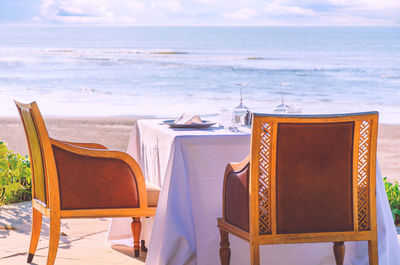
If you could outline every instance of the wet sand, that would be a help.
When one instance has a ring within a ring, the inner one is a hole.
[[[44,117],[50,137],[69,141],[84,142],[96,142],[104,145],[111,149],[126,151],[132,129],[134,124],[138,117]],[[400,125],[394,125],[382,124],[379,126],[378,143],[378,159],[383,176],[391,180],[397,179],[400,183]],[[22,124],[18,117],[6,118],[2,117],[0,120],[0,140],[8,143],[9,149],[22,154],[28,154],[28,150]]]

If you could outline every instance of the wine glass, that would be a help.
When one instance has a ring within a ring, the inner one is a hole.
[[[232,114],[233,123],[235,128],[237,129],[236,125],[248,125],[249,121],[249,116],[250,112],[248,107],[244,106],[243,101],[243,87],[247,86],[249,84],[245,82],[241,82],[243,83],[236,83],[235,85],[239,87],[240,91],[240,101],[239,105],[234,108]]]
[[[285,95],[284,90],[285,92],[285,87],[291,83],[282,82],[280,83],[281,87],[281,92],[282,96],[281,103],[275,107],[275,108],[273,111],[274,113],[279,114],[298,114],[302,113],[302,109],[301,108],[297,108],[292,105],[286,104],[285,101]]]
[[[279,114],[287,113],[290,108],[290,106],[286,104],[285,103],[285,97],[284,90],[286,86],[290,84],[291,83],[285,82],[278,83],[281,85],[281,103],[274,108],[273,112]]]

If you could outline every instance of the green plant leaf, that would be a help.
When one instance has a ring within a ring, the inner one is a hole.
[[[4,171],[8,171],[8,160],[4,158],[3,158],[1,159],[0,160],[0,168]]]
[[[397,181],[393,183],[389,182],[387,178],[383,178],[388,199],[391,210],[392,216],[394,221],[398,223],[400,220],[400,187]]]
[[[31,196],[31,177],[30,162],[27,156],[22,156],[7,149],[7,145],[2,141],[0,141],[0,204],[19,202],[25,200],[30,200]]]
[[[0,157],[3,157],[7,155],[7,146],[3,143],[1,144],[0,145]]]

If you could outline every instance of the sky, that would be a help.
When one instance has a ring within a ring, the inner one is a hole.
[[[120,25],[139,26],[321,26],[325,25],[340,26],[352,26],[363,25],[367,26],[382,25],[400,25],[400,0],[85,0],[84,0],[0,0],[0,24],[78,25],[105,25],[116,26]]]

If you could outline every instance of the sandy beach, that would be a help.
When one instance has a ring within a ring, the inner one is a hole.
[[[84,142],[96,142],[104,145],[111,149],[126,151],[132,129],[137,118],[113,117],[106,117],[102,118],[94,117],[81,117],[77,118],[65,117],[44,117],[44,118],[50,137],[67,141]],[[19,118],[9,117],[11,118],[0,118],[0,140],[7,142],[10,149],[21,154],[28,154],[28,149],[22,124]]]
[[[50,136],[57,139],[61,139],[69,141],[86,142],[96,142],[104,145],[111,149],[126,151],[132,129],[137,117],[74,117],[44,117]],[[400,125],[394,125],[382,124],[379,126],[378,143],[378,159],[383,176],[391,180],[396,180],[400,182]],[[18,117],[0,118],[0,119],[0,140],[8,143],[9,149],[22,154],[28,154],[27,146],[22,124]]]

